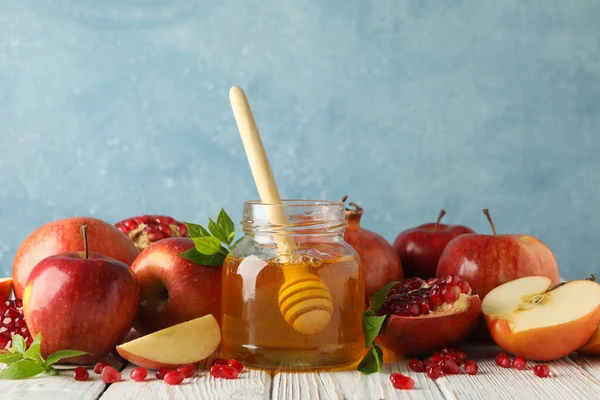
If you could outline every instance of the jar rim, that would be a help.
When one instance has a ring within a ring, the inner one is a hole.
[[[344,203],[340,201],[326,200],[297,199],[282,199],[281,205],[296,206],[344,206]],[[271,206],[278,204],[264,203],[260,200],[248,200],[243,203],[250,205]]]

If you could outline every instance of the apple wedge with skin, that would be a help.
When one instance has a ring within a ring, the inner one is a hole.
[[[554,286],[549,278],[540,276],[532,276],[518,279],[502,284],[488,293],[482,303],[482,310],[489,330],[496,344],[508,352],[534,360],[547,361],[563,357],[578,349],[587,342],[597,329],[600,321],[600,285],[588,280],[577,280]]]
[[[11,294],[12,290],[12,278],[8,277],[6,278],[0,278],[0,297],[4,299],[4,300],[8,300]]]
[[[600,327],[598,327],[593,335],[581,348],[577,350],[578,353],[592,355],[600,355]]]
[[[118,354],[128,361],[138,366],[153,369],[157,369],[162,367],[171,368],[186,364],[194,364],[208,357],[217,350],[221,340],[221,334],[219,325],[213,315],[209,314],[205,316],[175,325],[120,345],[116,347]]]

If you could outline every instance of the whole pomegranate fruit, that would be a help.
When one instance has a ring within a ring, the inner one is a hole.
[[[177,237],[189,237],[187,226],[183,223],[176,220],[169,216],[155,215],[143,215],[125,219],[114,225],[132,240],[139,251],[142,251],[152,243],[166,238]]]
[[[402,280],[404,276],[400,260],[390,244],[381,236],[376,233],[361,227],[360,222],[363,212],[363,208],[353,202],[349,202],[352,209],[346,208],[346,219],[347,225],[344,236],[344,240],[357,252],[359,256],[364,269],[365,291],[366,298],[370,298],[375,293],[389,282],[397,280]],[[345,203],[348,196],[346,196],[341,201]]]

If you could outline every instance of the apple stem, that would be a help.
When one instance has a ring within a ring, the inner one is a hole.
[[[555,285],[554,285],[548,289],[547,289],[545,293],[549,292],[558,288],[569,282],[561,282]],[[591,275],[586,278],[583,280],[588,280],[594,282],[596,281],[596,276],[593,274],[589,274]]]
[[[434,230],[435,231],[437,231],[439,227],[439,225],[442,219],[446,214],[445,210],[443,209],[442,209],[439,214]]]
[[[496,232],[495,226],[492,219],[488,209],[483,209],[483,212],[486,216],[488,220],[492,230],[493,234],[494,235],[498,234]]]
[[[87,230],[87,225],[82,225],[80,228],[80,232],[83,239],[84,249],[84,258],[87,259],[88,259],[89,255],[88,245]]]

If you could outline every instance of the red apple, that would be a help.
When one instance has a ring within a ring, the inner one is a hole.
[[[44,357],[59,350],[80,350],[91,354],[64,359],[64,363],[88,364],[96,361],[110,352],[124,337],[131,328],[135,318],[139,302],[139,288],[134,276],[127,265],[102,254],[89,252],[86,245],[84,252],[68,253],[47,257],[33,268],[24,290],[23,308],[28,327],[33,337],[42,331],[42,341],[41,352]]]
[[[89,250],[95,252],[104,254],[130,266],[138,254],[136,247],[128,237],[114,226],[98,219],[87,217],[74,217],[54,221],[42,226],[29,235],[18,249],[14,260],[12,273],[15,297],[22,298],[24,289],[28,276],[35,265],[48,256],[64,253],[80,251],[82,247],[80,233],[81,225],[87,225],[89,237]]]
[[[451,240],[460,235],[471,233],[475,233],[472,229],[461,225],[447,225],[439,223],[446,213],[442,209],[436,223],[428,223],[406,230],[398,235],[393,244],[394,249],[400,258],[406,277],[419,277],[425,279],[435,277],[439,259],[446,246]]]
[[[487,217],[492,228],[493,234],[470,234],[462,235],[452,240],[447,246],[440,258],[436,276],[456,275],[469,282],[474,292],[482,298],[490,291],[501,284],[522,277],[535,275],[549,277],[553,285],[559,282],[559,271],[557,263],[551,250],[540,240],[530,235],[514,234],[497,234],[492,220],[487,209],[483,211]]]
[[[142,251],[131,267],[140,285],[141,293],[141,302],[135,326],[140,333],[146,334],[206,315],[211,314],[218,318],[220,314],[221,288],[221,267],[199,265],[179,256],[179,254],[194,247],[194,242],[188,238],[167,238],[154,243]]]
[[[12,289],[12,278],[8,277],[9,278],[0,278],[0,299],[4,299],[5,300],[9,299]]]

